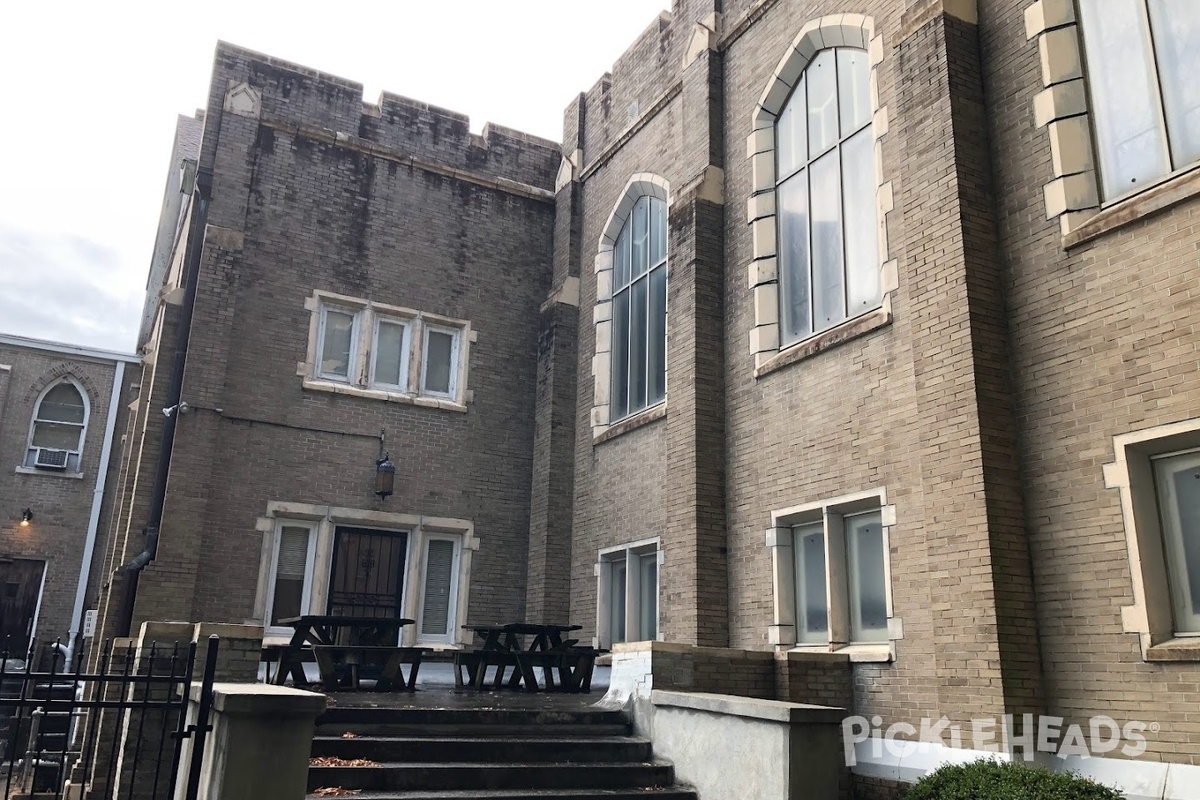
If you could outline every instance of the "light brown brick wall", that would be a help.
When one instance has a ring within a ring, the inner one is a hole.
[[[0,344],[0,364],[10,365],[12,369],[0,374],[0,556],[46,561],[46,574],[36,634],[42,642],[68,637],[98,472],[115,371],[115,362],[85,358],[28,347]],[[46,386],[64,376],[72,377],[86,390],[90,411],[82,454],[81,479],[50,471],[29,474],[16,473],[16,468],[24,463],[31,422],[38,396]],[[106,480],[111,483],[118,482],[119,418]],[[111,504],[102,505],[97,537],[97,553],[104,553],[106,525],[104,521]],[[98,570],[90,569],[90,589],[84,599],[90,608],[100,581]],[[21,511],[29,507],[35,515],[29,527],[20,527]],[[126,366],[126,385],[136,379],[136,365]],[[122,398],[129,400],[128,388]]]

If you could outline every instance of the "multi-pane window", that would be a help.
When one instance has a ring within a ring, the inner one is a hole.
[[[611,419],[615,421],[663,401],[666,393],[667,239],[667,215],[665,202],[647,194],[637,200],[616,241],[613,256],[612,369]]]
[[[651,543],[612,550],[601,554],[602,597],[607,598],[601,609],[601,637],[606,645],[628,641],[648,641],[658,639],[658,555],[657,544]]]
[[[880,304],[875,165],[869,85],[869,65],[866,51],[855,48],[832,48],[819,51],[808,65],[777,119],[776,127],[777,213],[779,247],[781,344],[787,345],[869,310]]]
[[[363,389],[373,389],[415,396],[420,395],[457,401],[461,393],[461,355],[467,324],[439,317],[431,319],[417,311],[377,306],[364,302],[359,306],[352,306],[349,299],[344,298],[339,302],[319,301],[317,308],[317,337],[314,347],[312,377],[318,381],[339,383]]]
[[[282,522],[278,525],[272,557],[272,566],[268,596],[269,604],[266,614],[268,628],[289,629],[280,624],[282,620],[308,613],[312,579],[313,552],[315,545],[315,532],[312,525],[303,523]]]
[[[1164,543],[1164,550],[1176,635],[1200,635],[1200,449],[1153,459],[1154,471]]]
[[[795,596],[796,641],[800,644],[824,644],[830,642],[830,619],[836,616],[846,620],[846,634],[852,643],[888,641],[885,545],[880,510],[862,513],[846,514],[826,513],[822,520],[792,525],[792,544],[795,561]]]
[[[1195,77],[1200,71],[1200,4],[1192,0],[1078,0],[1103,195],[1109,199],[1123,195],[1200,160],[1200,84]]]
[[[86,401],[80,388],[72,381],[64,379],[45,391],[35,408],[25,462],[25,467],[72,472],[78,472],[88,413]]]

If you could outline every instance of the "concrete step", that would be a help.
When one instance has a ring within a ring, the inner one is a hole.
[[[387,762],[367,767],[309,767],[308,791],[324,787],[378,791],[521,789],[615,789],[669,787],[674,783],[673,767],[665,761],[578,764],[562,763],[530,763],[474,764],[438,762],[410,763]]]
[[[351,800],[635,800],[639,798],[653,798],[657,800],[697,800],[697,794],[690,787],[664,787],[614,789],[544,789],[486,790],[474,789],[464,790],[381,792],[359,792],[345,796]],[[332,800],[329,796],[310,795],[305,800]]]
[[[646,739],[628,736],[495,736],[425,736],[363,736],[352,738],[321,736],[314,738],[311,754],[315,757],[330,756],[348,759],[362,758],[382,762],[481,762],[486,763],[522,761],[587,763],[608,761],[639,762],[651,759],[651,742]]]
[[[346,732],[367,736],[417,736],[421,735],[476,736],[551,735],[610,736],[627,734],[631,728],[623,711],[587,707],[567,710],[472,708],[403,708],[343,707],[333,706],[318,718],[316,734],[320,736],[339,736]]]

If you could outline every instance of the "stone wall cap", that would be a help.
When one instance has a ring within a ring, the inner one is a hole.
[[[213,684],[213,708],[220,713],[244,715],[315,717],[325,710],[328,698],[322,694],[269,684],[218,682]],[[190,690],[190,699],[194,702],[199,702],[201,683],[193,683]]]
[[[231,623],[212,623],[204,622],[195,624],[195,640],[202,645],[210,636],[215,635],[222,639],[244,639],[261,640],[263,636],[263,627],[259,625],[250,625]]]
[[[774,661],[774,651],[746,650],[734,648],[706,647],[680,643],[657,641],[634,642],[617,643],[612,646],[612,653],[674,653],[713,657],[751,660]]]
[[[653,690],[651,694],[651,701],[655,707],[680,708],[741,717],[793,724],[840,724],[847,712],[840,708],[720,694]]]

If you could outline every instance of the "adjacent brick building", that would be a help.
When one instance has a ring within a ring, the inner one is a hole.
[[[1190,97],[1175,76],[1200,45],[1197,11],[1138,4],[1130,25],[1155,47],[1129,55],[1160,93],[1131,134],[1110,101],[1128,93],[1104,65],[1115,36],[1091,0],[675,1],[593,87],[567,105],[562,146],[489,125],[473,136],[464,117],[389,94],[364,107],[359,85],[225,45],[219,46],[190,202],[158,308],[130,438],[132,469],[108,559],[113,570],[142,551],[159,435],[176,424],[156,556],[141,575],[133,617],[270,623],[278,610],[351,608],[357,590],[345,560],[391,551],[397,580],[364,604],[418,617],[412,640],[455,644],[462,621],[570,620],[617,655],[613,681],[836,703],[887,726],[943,717],[969,731],[973,720],[1032,714],[1083,726],[1097,716],[1146,727],[1144,756],[1069,763],[1129,782],[1200,784],[1200,729],[1191,712],[1200,698],[1200,521],[1197,390],[1196,171]],[[900,770],[872,758],[866,742],[856,784],[862,796],[888,795]],[[177,416],[163,417],[182,329],[188,332]],[[373,495],[376,462],[386,450],[397,468],[395,495]]]
[[[83,631],[87,609],[92,609],[105,579],[97,567],[121,469],[119,421],[136,388],[133,384],[136,356],[0,333],[0,465],[0,509],[0,650],[6,649],[19,661],[34,640],[40,642],[34,657],[43,659],[56,639],[67,649]]]

